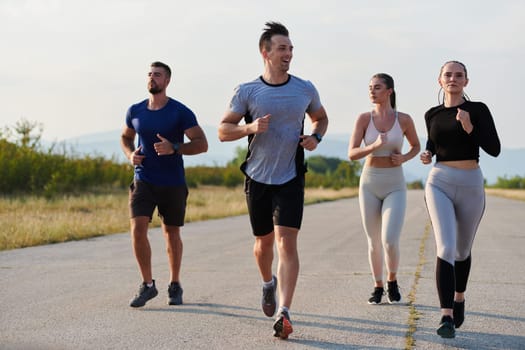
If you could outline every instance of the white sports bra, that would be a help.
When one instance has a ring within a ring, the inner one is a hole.
[[[402,148],[403,144],[404,135],[399,123],[398,114],[397,109],[395,112],[395,120],[393,125],[391,129],[386,132],[387,136],[387,142],[378,149],[371,153],[370,156],[374,157],[389,156],[393,153],[401,153]],[[370,120],[364,136],[364,141],[365,145],[369,145],[375,142],[380,133],[375,126],[373,119],[373,114],[374,113],[370,112]]]

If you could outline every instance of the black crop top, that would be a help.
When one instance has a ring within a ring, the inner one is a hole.
[[[428,139],[426,149],[436,156],[436,161],[472,160],[479,162],[479,146],[488,154],[495,157],[499,155],[501,147],[500,142],[491,113],[485,103],[479,102],[466,101],[459,106],[449,107],[442,105],[433,107],[425,113],[425,120],[427,129]],[[473,129],[470,135],[464,130],[460,122],[456,120],[457,110],[459,108],[469,112]]]

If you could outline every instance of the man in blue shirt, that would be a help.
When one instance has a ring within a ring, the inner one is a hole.
[[[162,222],[162,230],[166,241],[170,272],[170,283],[168,287],[168,305],[182,305],[182,290],[179,276],[182,258],[183,245],[180,235],[180,227],[184,225],[185,210],[188,191],[185,179],[182,155],[193,155],[206,152],[208,147],[206,136],[199,125],[193,112],[183,104],[167,96],[166,89],[170,81],[171,73],[169,66],[161,62],[153,62],[148,73],[148,84],[149,98],[131,106],[127,111],[126,123],[121,136],[121,146],[126,156],[134,167],[134,180],[130,188],[129,204],[130,208],[132,246],[143,280],[138,292],[130,303],[130,307],[141,307],[158,294],[152,274],[151,251],[147,233],[156,206]],[[138,134],[138,147],[135,147],[135,138]],[[188,138],[190,142],[184,142],[184,135]]]

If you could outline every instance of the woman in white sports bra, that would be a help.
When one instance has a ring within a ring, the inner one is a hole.
[[[372,111],[359,114],[350,139],[348,154],[350,161],[365,158],[359,186],[359,202],[363,226],[367,236],[369,261],[375,284],[372,294],[368,301],[369,304],[380,304],[385,291],[383,279],[383,267],[386,259],[387,277],[387,299],[390,304],[401,301],[397,280],[397,273],[400,257],[399,241],[404,220],[406,204],[406,185],[401,164],[416,156],[420,150],[420,145],[413,121],[410,115],[396,111],[394,84],[393,78],[384,72],[372,76],[369,87],[369,95],[374,107]],[[407,153],[401,153],[405,136],[410,146]]]

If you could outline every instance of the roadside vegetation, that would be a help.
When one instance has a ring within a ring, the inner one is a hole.
[[[44,197],[29,195],[0,197],[0,251],[3,250],[76,240],[129,231],[128,199],[126,190],[115,190],[111,191],[87,193],[74,195],[66,194],[49,199]],[[190,222],[245,214],[247,211],[242,187],[205,186],[190,189],[186,219]],[[348,187],[339,190],[329,189],[307,188],[305,196],[308,203],[314,203],[351,197],[356,195],[357,189]],[[155,213],[152,222],[153,227],[161,226],[159,219]]]
[[[64,145],[56,145],[43,149],[40,142],[42,127],[38,123],[22,120],[13,127],[4,127],[0,132],[0,225],[0,251],[5,250],[93,237],[129,231],[129,220],[127,202],[127,190],[133,176],[133,171],[130,165],[100,156],[78,156]],[[243,190],[243,176],[239,168],[245,157],[246,149],[238,148],[232,160],[224,167],[190,167],[186,169],[187,182],[190,187],[186,220],[188,222],[245,214],[246,208]],[[361,166],[359,162],[319,156],[307,158],[308,166],[305,197],[307,204],[356,196]],[[487,193],[525,200],[525,178],[515,177],[510,179],[500,178],[494,188],[487,189]],[[424,186],[420,180],[407,185],[411,189],[420,189]],[[160,226],[159,219],[155,216],[151,226]]]

